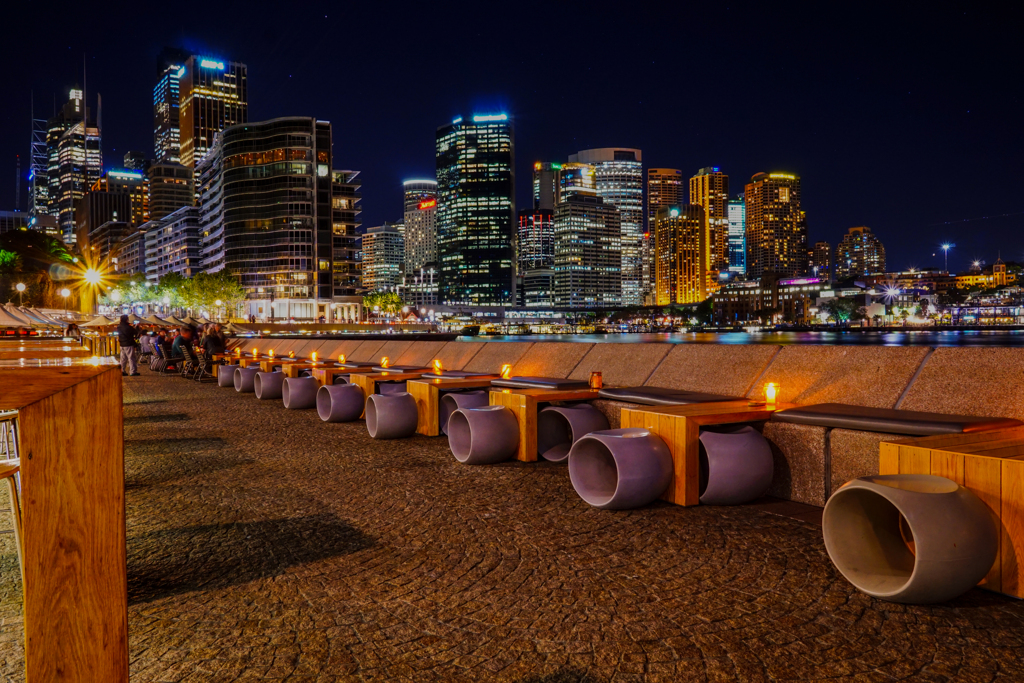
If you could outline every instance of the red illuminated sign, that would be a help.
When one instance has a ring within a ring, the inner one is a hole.
[[[429,199],[420,202],[418,206],[419,209],[422,210],[436,207],[437,202],[436,199]]]

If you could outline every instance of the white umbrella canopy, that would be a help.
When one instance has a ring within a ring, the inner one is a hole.
[[[43,316],[34,312],[30,309],[26,308],[20,308],[16,310],[22,317],[32,322],[33,326],[40,327],[49,327],[60,326],[57,324],[48,320]]]
[[[13,304],[9,303],[3,306],[4,310],[8,315],[16,320],[21,321],[26,326],[35,326],[38,324],[31,317],[20,311]]]
[[[20,317],[16,318],[9,313],[4,307],[0,307],[0,328],[28,328],[33,326],[22,319]]]
[[[164,319],[165,322],[171,325],[176,326],[180,326],[186,324],[182,320],[178,319],[172,315],[167,315]]]
[[[181,322],[187,325],[194,326],[198,325],[203,323],[191,317],[186,317],[181,320]]]
[[[44,321],[48,324],[63,328],[64,324],[59,321],[54,319],[37,309],[33,308],[25,308],[24,310],[33,314],[37,318]]]
[[[79,327],[100,327],[115,326],[119,323],[116,321],[101,315],[89,321],[81,324]]]
[[[147,317],[142,319],[142,321],[148,324],[166,327],[173,325],[167,321],[160,318],[154,314],[152,314]]]

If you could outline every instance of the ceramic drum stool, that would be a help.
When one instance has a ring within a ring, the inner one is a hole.
[[[451,413],[447,424],[450,449],[457,460],[465,464],[493,464],[509,460],[515,455],[519,445],[519,428],[518,421],[513,412],[504,406],[489,405],[473,408],[461,408]]]
[[[728,431],[702,431],[700,435],[700,503],[714,505],[736,505],[746,503],[763,496],[768,490],[772,482],[774,467],[772,452],[766,439],[754,427],[747,426]]]
[[[991,570],[997,555],[999,536],[998,526],[989,508],[972,492],[943,477],[905,474],[864,477],[849,481],[833,495],[825,506],[822,525],[827,552],[838,570],[859,590],[873,597],[899,603],[926,604],[951,600],[972,588]]]
[[[319,388],[319,382],[313,377],[299,377],[297,378],[285,378],[282,387],[282,396],[284,408],[294,410],[310,409],[316,406],[317,393]]]
[[[326,422],[349,422],[357,420],[363,413],[365,400],[363,390],[357,385],[347,383],[345,384],[326,385],[319,388],[316,397],[316,404],[318,413],[321,419]]]
[[[237,365],[225,365],[227,364],[218,366],[217,371],[217,379],[219,387],[234,387],[234,371],[240,367]]]
[[[439,412],[439,422],[440,432],[447,435],[447,423],[452,413],[458,409],[482,407],[489,404],[488,391],[457,391],[445,393],[440,399]]]
[[[579,439],[572,447],[568,456],[570,479],[575,490],[584,501],[597,508],[619,510],[644,506],[659,498],[671,482],[673,475],[673,461],[668,447],[661,438],[645,429],[625,428],[593,432]]]
[[[254,390],[257,398],[261,400],[277,399],[282,397],[283,382],[285,378],[282,372],[276,371],[274,372],[258,372],[254,380]]]
[[[389,439],[406,438],[415,434],[418,420],[418,411],[415,400],[410,393],[374,394],[369,396],[365,406],[366,427],[370,436],[376,439]]]
[[[553,406],[545,408],[538,414],[537,433],[538,455],[550,461],[561,462],[567,458],[572,445],[582,437],[592,432],[609,429],[607,418],[599,411],[588,403],[570,406]]]
[[[379,394],[386,395],[393,395],[402,393],[406,393],[407,387],[406,382],[381,382],[377,385]]]
[[[252,393],[254,390],[254,383],[256,375],[260,370],[258,366],[243,368],[238,366],[235,370],[233,380],[236,391],[243,393]]]

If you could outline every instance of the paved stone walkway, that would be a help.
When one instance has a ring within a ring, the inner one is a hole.
[[[564,466],[550,464],[473,467],[457,465],[442,438],[373,442],[362,423],[324,425],[313,411],[294,412],[231,390],[145,373],[124,383],[132,683],[245,681],[511,681],[538,683],[597,681],[765,681],[769,680],[946,681],[1024,680],[1024,604],[977,590],[945,607],[909,607],[878,602],[857,593],[831,568],[817,526],[745,507],[687,509],[661,504],[640,511],[612,513],[590,509],[574,494]],[[9,537],[0,561],[0,676],[21,682],[20,587]]]

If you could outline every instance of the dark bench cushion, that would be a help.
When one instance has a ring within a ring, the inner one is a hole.
[[[957,415],[834,404],[817,404],[781,410],[773,415],[772,420],[799,424],[864,431],[919,436],[971,432],[1018,426],[1022,424],[1016,419]]]
[[[743,400],[742,398],[716,394],[686,391],[668,388],[639,386],[641,387],[634,387],[604,388],[599,391],[599,395],[603,398],[646,405],[685,405],[697,403],[719,402],[737,400]]]
[[[352,369],[371,368],[377,363],[372,362],[361,362],[347,361],[344,363],[338,363],[336,367],[348,368]]]
[[[589,387],[589,383],[584,380],[577,380],[536,377],[520,376],[507,379],[496,379],[491,382],[492,386],[520,388],[532,388],[566,390],[585,389]]]
[[[484,377],[492,373],[474,372],[448,370],[444,370],[440,373],[438,373],[431,371],[424,373],[424,378],[428,379],[430,378],[459,379],[479,377]]]
[[[398,365],[385,368],[380,366],[373,366],[372,369],[379,372],[399,372],[426,371],[427,369],[421,366],[411,365]]]

